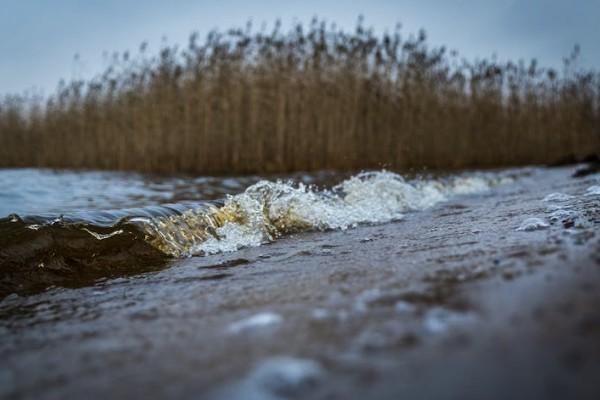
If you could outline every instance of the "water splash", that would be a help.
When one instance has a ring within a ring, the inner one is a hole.
[[[422,210],[446,200],[453,195],[481,192],[487,190],[498,181],[481,177],[464,177],[442,180],[418,180],[410,183],[400,175],[385,171],[358,174],[328,190],[320,191],[311,186],[280,181],[275,182],[261,181],[247,188],[244,193],[228,197],[222,207],[202,211],[190,210],[181,215],[149,221],[144,226],[152,244],[163,252],[177,257],[233,251],[243,247],[254,246],[273,241],[285,234],[313,230],[347,229],[365,223],[382,223],[402,219],[406,212]]]
[[[348,229],[365,223],[382,223],[402,219],[405,213],[422,210],[444,201],[455,195],[481,192],[507,180],[497,175],[485,174],[437,179],[418,179],[410,181],[393,172],[381,171],[358,174],[328,189],[287,181],[260,181],[248,187],[243,193],[227,196],[224,200],[186,203],[111,211],[90,211],[66,215],[10,216],[0,220],[0,295],[11,293],[18,287],[23,292],[42,289],[50,285],[71,286],[85,285],[101,277],[113,277],[153,270],[165,266],[169,259],[234,251],[244,247],[258,246],[275,240],[287,234],[315,230]]]

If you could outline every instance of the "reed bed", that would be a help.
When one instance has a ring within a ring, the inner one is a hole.
[[[538,67],[536,62],[500,62],[495,59],[467,61],[443,47],[429,47],[424,31],[404,37],[399,28],[377,36],[360,21],[351,33],[316,19],[307,25],[297,24],[285,32],[277,22],[272,30],[254,30],[251,25],[225,32],[212,31],[203,42],[193,33],[186,48],[164,45],[158,54],[150,56],[144,43],[136,54],[117,54],[104,73],[90,81],[61,82],[55,94],[45,98],[30,96],[6,96],[0,103],[0,166],[113,169],[164,172],[220,173],[278,172],[321,169],[408,168],[414,167],[443,168],[484,167],[552,162],[567,157],[575,158],[600,152],[600,73],[576,68],[577,48],[565,59],[562,71]]]

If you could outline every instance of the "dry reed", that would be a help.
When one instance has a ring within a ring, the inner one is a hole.
[[[315,19],[306,27],[300,24],[283,33],[278,22],[271,32],[255,31],[250,26],[224,33],[211,32],[202,44],[195,33],[184,50],[165,45],[157,56],[147,56],[145,44],[133,58],[129,53],[115,56],[113,65],[95,80],[61,83],[56,93],[45,100],[31,96],[6,96],[0,103],[0,167],[25,166],[138,170],[164,172],[235,173],[333,169],[433,167],[438,168],[484,167],[551,162],[561,158],[598,153],[600,146],[600,73],[574,68],[578,48],[565,61],[562,73],[538,67],[535,62],[501,63],[493,59],[468,62],[442,48],[429,48],[424,31],[404,39],[399,30],[377,36],[360,21],[354,32],[344,32]]]

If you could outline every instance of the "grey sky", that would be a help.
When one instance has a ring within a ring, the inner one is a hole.
[[[234,26],[243,26],[249,18],[258,26],[262,21],[271,23],[278,17],[287,25],[294,20],[308,21],[315,15],[349,28],[353,27],[359,14],[364,14],[367,24],[380,31],[401,22],[405,34],[416,32],[421,27],[427,29],[432,45],[447,45],[468,58],[483,57],[497,54],[500,59],[538,58],[542,65],[560,66],[561,58],[569,53],[575,43],[580,43],[582,50],[580,65],[600,67],[600,0],[438,0],[405,1],[401,0],[341,1],[320,0],[288,1],[256,1],[224,0],[220,1],[182,0],[159,1],[107,0],[0,0],[0,94],[19,92],[32,88],[51,94],[60,78],[91,77],[105,66],[104,52],[135,50],[142,41],[158,46],[165,35],[170,43],[185,44],[190,33],[195,30],[203,34],[213,28],[227,29]],[[80,54],[80,63],[73,63],[73,55]]]

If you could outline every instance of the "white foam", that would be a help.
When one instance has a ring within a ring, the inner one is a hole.
[[[570,195],[562,193],[557,192],[549,194],[548,195],[544,197],[543,201],[546,202],[565,202],[570,200],[574,198],[575,197]]]
[[[553,204],[551,204],[547,206],[545,212],[550,213],[556,212],[557,211],[564,210],[564,207],[559,205]]]
[[[490,182],[481,177],[459,177],[454,180],[452,190],[453,194],[467,194],[478,193],[486,191],[490,189]],[[504,178],[505,179],[502,183],[510,182],[510,179]]]
[[[219,237],[211,237],[199,245],[192,248],[191,254],[202,252],[206,254],[214,254],[222,252],[232,252],[244,247],[255,247],[263,243],[263,236],[261,231],[255,229],[251,226],[247,226],[228,222],[224,225],[216,230]]]
[[[578,213],[572,210],[561,209],[557,209],[550,214],[548,218],[551,222],[562,222],[568,220],[574,220],[579,217]]]
[[[549,224],[543,220],[539,218],[527,218],[527,219],[523,221],[521,225],[515,230],[519,231],[531,231],[547,229],[549,226]]]
[[[94,237],[99,240],[103,240],[124,233],[124,231],[120,229],[107,234],[103,234],[95,232],[92,231],[86,228],[82,228],[83,231],[85,231]]]
[[[593,185],[587,189],[585,195],[588,196],[596,195],[600,195],[600,185]]]
[[[322,375],[323,371],[320,365],[316,362],[312,360],[292,358],[290,357],[278,357],[263,362],[256,370],[253,375],[254,379],[259,382],[261,386],[265,387],[274,392],[290,391],[290,389],[297,389],[309,381],[313,381],[317,379]]]
[[[427,312],[423,321],[424,328],[430,333],[437,334],[445,332],[451,328],[475,322],[477,319],[473,313],[461,313],[455,312],[439,307],[435,307]]]
[[[235,334],[254,329],[259,328],[276,325],[280,324],[284,319],[278,314],[270,312],[263,312],[230,324],[227,330],[228,333]]]
[[[263,400],[273,400],[293,398],[305,398],[310,397],[311,392],[320,384],[325,375],[325,370],[318,362],[308,359],[281,356],[267,359],[257,365],[251,373],[237,385],[224,390],[219,398],[226,399]]]
[[[331,190],[319,191],[302,184],[295,185],[289,182],[278,182],[262,181],[247,188],[244,193],[229,197],[222,209],[235,210],[236,218],[215,229],[215,235],[181,252],[190,255],[203,253],[208,254],[235,251],[242,247],[255,246],[269,242],[286,233],[316,229],[322,230],[335,229],[345,230],[363,223],[382,223],[402,219],[406,212],[422,210],[447,200],[450,196],[476,193],[488,190],[496,182],[492,179],[481,176],[459,177],[443,180],[426,180],[406,181],[402,176],[387,171],[360,173],[339,184]]]

